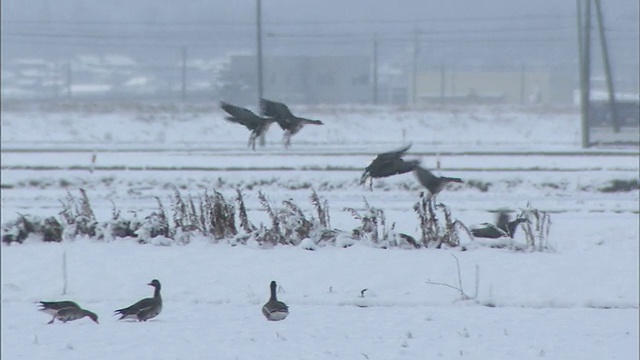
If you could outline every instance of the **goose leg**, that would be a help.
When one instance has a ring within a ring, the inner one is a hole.
[[[287,130],[284,135],[283,137],[284,145],[285,148],[289,148],[291,142],[291,138],[292,134]]]

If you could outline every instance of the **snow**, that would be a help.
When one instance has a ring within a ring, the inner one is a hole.
[[[638,148],[579,149],[579,121],[577,111],[529,111],[511,108],[475,108],[466,110],[413,112],[382,108],[331,109],[295,107],[291,110],[325,121],[324,127],[306,128],[292,138],[292,149],[283,150],[277,126],[269,130],[267,146],[254,152],[246,148],[247,130],[224,121],[213,103],[209,109],[157,107],[52,109],[33,107],[2,111],[2,223],[16,219],[16,213],[55,217],[67,193],[85,189],[98,220],[109,220],[113,204],[125,214],[135,210],[141,218],[158,209],[154,195],[162,199],[167,209],[175,185],[186,197],[214,189],[231,198],[241,187],[251,222],[270,224],[256,194],[261,189],[276,209],[289,198],[310,216],[314,210],[309,199],[312,186],[329,205],[332,227],[348,231],[360,225],[344,207],[362,211],[365,200],[384,211],[388,224],[394,222],[396,231],[419,236],[418,219],[412,209],[420,189],[411,173],[374,182],[373,192],[358,185],[359,175],[375,153],[414,143],[406,158],[416,158],[443,175],[460,176],[468,183],[446,189],[437,198],[450,207],[454,217],[468,225],[494,221],[494,211],[505,208],[515,212],[529,205],[551,214],[550,252],[528,252],[488,248],[464,239],[468,249],[376,249],[341,233],[334,246],[320,246],[305,238],[300,245],[261,249],[255,244],[242,245],[195,236],[187,246],[160,236],[144,246],[130,238],[101,240],[82,238],[51,245],[30,237],[24,244],[2,245],[2,357],[10,359],[143,359],[417,359],[440,358],[506,359],[638,359],[640,191],[604,192],[613,180],[638,181]],[[153,294],[147,283],[154,278],[161,280],[164,309],[158,317],[144,323],[117,321],[112,311]],[[38,300],[73,300],[99,315],[99,326],[87,319],[47,325],[51,317],[36,310]],[[291,308],[285,321],[268,322],[261,313],[261,307],[269,298],[269,281],[276,280],[281,288],[278,298]],[[457,257],[463,291],[474,299],[462,300],[459,291],[436,283],[458,286]],[[66,258],[67,293],[63,295],[63,258]],[[514,242],[524,243],[524,233],[517,231]],[[470,183],[489,183],[487,191]]]
[[[108,55],[104,57],[104,64],[120,66],[133,66],[137,65],[137,64],[135,60],[127,56],[121,55]]]
[[[616,100],[640,100],[640,93],[632,92],[627,92],[623,93],[617,92],[615,95]],[[595,100],[602,101],[609,99],[609,93],[605,90],[592,90],[589,95],[591,100]],[[573,95],[573,103],[579,106],[581,99],[581,94],[580,90],[574,90]]]
[[[73,93],[88,92],[86,93],[93,92],[103,92],[108,91],[111,89],[111,85],[103,84],[74,84],[71,86],[71,90]]]
[[[148,84],[149,83],[149,79],[143,76],[135,76],[128,80],[122,85],[130,87],[140,86],[144,86]]]

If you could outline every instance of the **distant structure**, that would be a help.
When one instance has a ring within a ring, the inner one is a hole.
[[[371,99],[370,64],[370,58],[362,56],[275,56],[264,58],[264,96],[268,98],[276,98],[287,103],[298,104],[350,104],[369,103]],[[225,86],[221,92],[222,97],[238,104],[254,104],[257,91],[256,77],[256,57],[248,56],[232,56],[227,70],[220,75]]]
[[[507,71],[503,72],[491,71],[443,71],[421,72],[417,74],[415,99],[418,105],[438,104],[447,105],[500,104],[536,105],[541,104],[570,104],[573,99],[574,79],[564,74],[542,71]],[[408,86],[408,91],[412,92],[412,87]],[[413,99],[410,93],[409,99]]]

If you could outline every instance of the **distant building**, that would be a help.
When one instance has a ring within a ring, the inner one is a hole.
[[[417,104],[534,104],[571,103],[575,82],[571,76],[566,76],[544,72],[525,72],[424,72],[417,75],[415,87],[415,100]],[[414,101],[412,82],[409,86],[409,103]]]
[[[263,58],[263,81],[264,97],[290,103],[307,104],[334,104],[367,103],[372,100],[372,85],[370,79],[370,61],[368,57],[356,56],[274,56]],[[232,56],[228,71],[222,75],[223,86],[221,95],[225,100],[243,104],[257,103],[257,65],[255,56]]]

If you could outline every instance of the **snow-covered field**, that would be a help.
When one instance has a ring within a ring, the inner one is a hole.
[[[396,230],[419,237],[418,220],[412,209],[420,189],[410,173],[374,182],[374,191],[358,186],[359,175],[375,154],[413,142],[408,158],[417,158],[441,174],[462,177],[467,183],[444,190],[437,199],[450,207],[454,217],[468,225],[493,221],[496,209],[518,210],[529,205],[551,214],[550,252],[523,252],[470,246],[468,251],[377,249],[359,243],[347,249],[328,246],[312,252],[291,246],[262,249],[196,240],[185,246],[139,245],[128,239],[103,242],[84,238],[52,245],[32,239],[21,245],[2,245],[2,357],[9,359],[392,359],[464,358],[479,359],[637,359],[639,355],[639,190],[609,192],[613,181],[634,182],[639,178],[639,148],[580,149],[578,112],[497,108],[415,112],[384,108],[292,108],[296,112],[323,120],[326,126],[303,129],[292,141],[292,148],[285,151],[280,143],[281,132],[275,125],[269,132],[266,146],[253,152],[246,148],[247,130],[222,120],[223,114],[215,109],[146,107],[111,108],[103,107],[20,107],[2,111],[2,224],[15,219],[18,213],[45,216],[57,215],[67,191],[86,190],[98,220],[108,220],[113,204],[123,212],[136,211],[143,217],[156,209],[155,195],[168,203],[175,186],[185,195],[198,195],[213,188],[230,197],[241,187],[253,223],[269,222],[256,194],[261,189],[275,207],[290,198],[306,212],[314,211],[309,199],[312,187],[329,203],[332,227],[348,230],[359,224],[343,207],[364,208],[364,200],[385,211],[388,222],[396,222]],[[111,312],[153,293],[147,283],[155,277],[163,283],[164,310],[160,316],[145,323],[118,322]],[[100,315],[100,326],[87,319],[47,326],[48,315],[36,311],[37,300],[73,300]],[[277,280],[282,289],[278,297],[290,306],[291,315],[282,322],[266,322],[259,309],[268,298],[269,280]],[[454,256],[459,259],[463,290],[476,299],[463,301],[456,290],[427,281],[459,286]],[[68,292],[63,296],[63,253],[67,258]],[[514,241],[525,242],[521,230]]]

